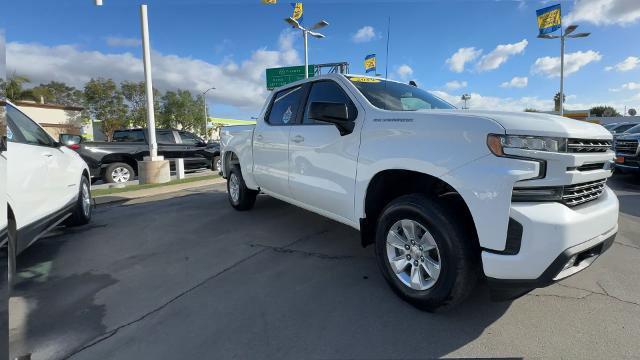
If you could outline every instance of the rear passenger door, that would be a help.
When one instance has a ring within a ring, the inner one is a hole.
[[[287,197],[291,196],[289,185],[289,134],[292,124],[296,122],[301,114],[300,110],[304,87],[299,85],[291,88],[284,89],[273,95],[270,105],[264,116],[255,127],[253,141],[254,177],[260,188],[268,192]]]
[[[354,221],[354,194],[358,152],[360,139],[358,131],[342,136],[335,125],[322,122],[309,117],[309,107],[312,102],[324,102],[346,104],[350,121],[357,121],[358,116],[363,117],[364,111],[359,112],[354,102],[338,83],[332,80],[320,80],[312,83],[306,101],[301,123],[291,126],[289,152],[289,182],[293,198],[315,208],[329,212],[340,217]]]
[[[166,159],[174,159],[183,157],[182,150],[182,145],[177,143],[173,130],[161,129],[156,130],[156,142],[158,146],[158,154],[162,156]]]

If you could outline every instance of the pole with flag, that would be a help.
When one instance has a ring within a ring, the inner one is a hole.
[[[376,54],[370,54],[365,56],[364,62],[365,72],[367,73],[372,72],[376,73]]]
[[[291,18],[295,20],[299,23],[301,24],[303,20],[303,3],[299,2],[297,3],[290,3],[293,8],[293,13],[291,17]]]

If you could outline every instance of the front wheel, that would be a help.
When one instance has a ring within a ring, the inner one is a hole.
[[[125,163],[121,163],[113,163],[106,167],[104,176],[103,181],[106,183],[124,183],[134,179],[135,175],[134,169],[129,165]]]
[[[383,211],[379,218],[376,233],[376,254],[379,266],[387,282],[400,297],[417,307],[429,311],[434,311],[449,308],[463,301],[471,292],[476,284],[478,271],[477,263],[473,248],[473,240],[463,231],[464,225],[455,221],[453,215],[437,201],[421,194],[412,194],[399,197],[391,202]]]
[[[231,205],[237,210],[241,211],[250,210],[254,205],[259,191],[250,189],[246,186],[239,167],[234,166],[231,170],[227,183],[228,198]]]
[[[91,202],[91,193],[89,181],[85,176],[82,176],[80,186],[78,197],[72,212],[71,216],[66,220],[65,224],[70,227],[84,225],[90,222],[92,213]]]
[[[221,172],[222,166],[222,162],[220,156],[215,156],[212,161],[212,170],[217,173]]]

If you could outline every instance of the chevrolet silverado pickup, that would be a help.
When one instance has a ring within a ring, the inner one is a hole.
[[[624,173],[640,173],[640,148],[639,144],[640,140],[640,125],[638,125],[638,133],[622,134],[614,140],[614,147],[616,154],[615,166],[617,171]]]
[[[545,286],[583,270],[611,246],[618,229],[618,199],[605,183],[612,173],[614,153],[611,149],[612,135],[601,126],[552,115],[535,113],[459,110],[433,95],[414,86],[372,77],[332,74],[289,84],[272,91],[255,125],[224,128],[221,138],[223,175],[227,180],[229,202],[237,210],[252,209],[259,191],[360,230],[362,245],[373,244],[380,271],[394,292],[410,303],[429,312],[457,305],[469,294],[480,277],[486,278],[496,298],[515,297],[537,287]]]
[[[119,183],[133,180],[137,173],[137,162],[149,155],[147,135],[147,129],[123,129],[114,131],[111,142],[84,142],[80,136],[65,134],[61,135],[61,141],[74,150],[85,160],[91,170],[91,177],[95,179],[101,178],[105,183]],[[156,137],[158,148],[158,154],[167,159],[184,158],[185,169],[190,170],[209,168],[218,172],[220,167],[219,145],[214,143],[208,144],[194,134],[183,130],[167,129],[156,129]],[[171,169],[175,164],[171,162]]]

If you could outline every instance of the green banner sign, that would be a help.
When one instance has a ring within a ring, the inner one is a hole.
[[[293,67],[271,68],[266,69],[266,77],[267,89],[269,90],[300,80],[304,79],[304,66],[291,66]],[[309,65],[308,68],[309,77],[314,76],[315,70],[315,65]]]

